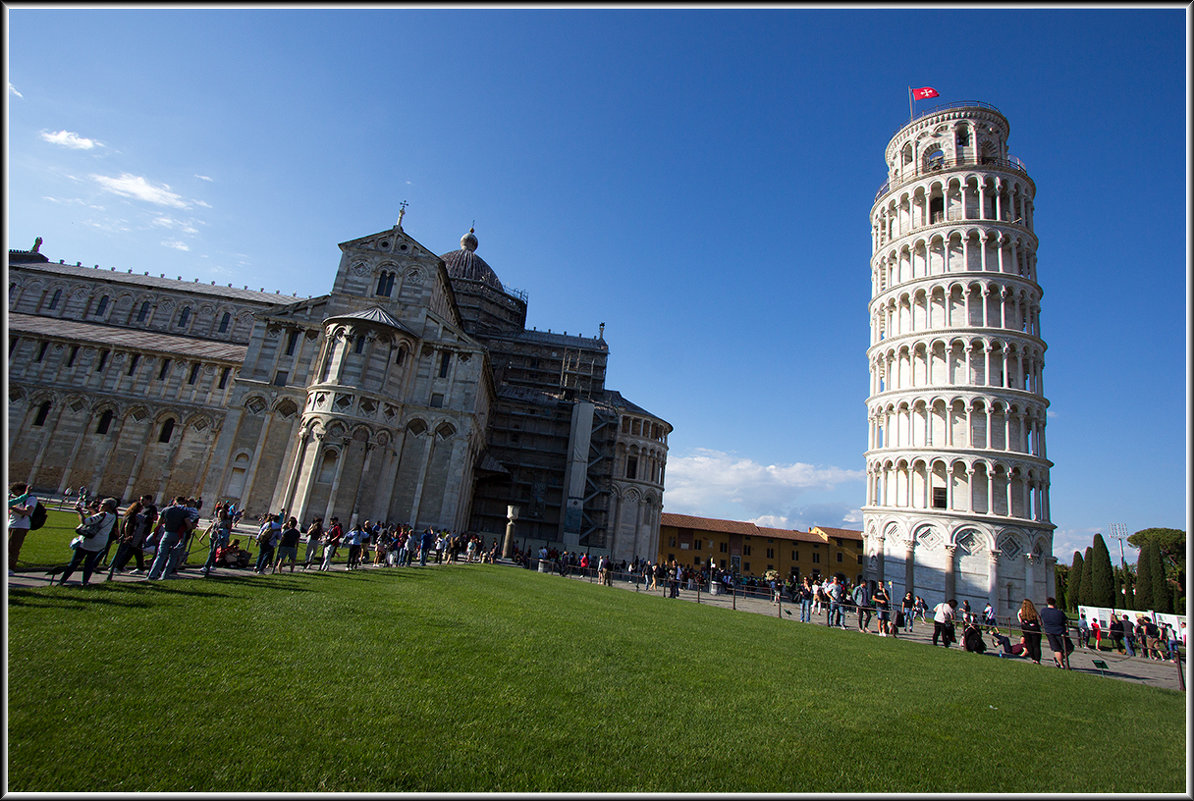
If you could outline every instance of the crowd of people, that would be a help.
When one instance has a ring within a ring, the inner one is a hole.
[[[160,510],[151,495],[142,495],[120,512],[117,498],[91,498],[84,487],[71,492],[80,521],[70,545],[72,553],[66,568],[50,573],[63,586],[81,568],[81,586],[89,586],[95,573],[140,575],[149,582],[176,576],[195,547],[206,550],[206,558],[198,573],[208,577],[217,568],[251,569],[260,574],[291,570],[332,570],[341,551],[345,552],[344,570],[357,570],[367,566],[388,567],[435,564],[495,562],[500,554],[497,538],[487,547],[482,535],[436,531],[429,527],[418,533],[410,525],[386,524],[365,520],[354,522],[345,531],[337,517],[332,517],[326,527],[320,516],[301,530],[295,517],[271,513],[260,516],[256,532],[242,545],[242,538],[232,536],[244,513],[234,502],[217,503],[205,528],[199,528],[203,499],[180,496]],[[37,500],[23,483],[13,483],[9,493],[9,575],[17,561]],[[255,560],[249,549],[250,542],[258,549]],[[300,561],[298,551],[303,544],[306,548]]]
[[[318,515],[304,530],[295,517],[271,513],[260,516],[252,541],[257,547],[257,560],[233,533],[244,512],[233,503],[217,503],[206,529],[198,531],[203,499],[180,496],[159,512],[151,495],[143,495],[120,512],[116,498],[94,498],[81,486],[73,510],[80,516],[70,560],[56,581],[62,586],[80,569],[82,586],[88,586],[97,571],[106,571],[108,578],[127,571],[153,582],[176,574],[196,544],[208,550],[200,574],[208,577],[216,567],[250,569],[261,575],[289,569],[331,571],[341,550],[346,551],[344,570],[380,567],[482,562],[495,563],[501,554],[498,537],[487,546],[483,535],[425,529],[419,533],[409,525],[356,520],[345,531],[337,516],[325,523]],[[678,598],[681,589],[731,593],[769,592],[773,602],[799,604],[801,623],[823,613],[826,626],[872,632],[885,637],[912,633],[915,621],[928,622],[929,609],[924,599],[909,592],[897,601],[884,582],[859,578],[851,584],[841,573],[828,577],[736,577],[731,571],[643,559],[615,562],[606,554],[593,558],[588,552],[548,549],[545,545],[538,550],[538,562],[563,576],[590,575],[611,586],[615,572],[649,590],[662,590],[668,598]],[[1042,663],[1041,637],[1048,639],[1055,666],[1068,668],[1068,656],[1074,649],[1068,618],[1049,597],[1043,610],[1025,598],[1007,635],[1000,630],[990,602],[977,614],[966,600],[941,602],[932,609],[933,645],[949,646],[960,641],[964,650]],[[1143,615],[1111,614],[1108,635],[1114,650],[1123,655],[1175,661],[1186,640],[1185,622],[1178,628]],[[38,501],[23,482],[9,486],[9,565],[11,574]],[[1081,648],[1101,650],[1104,631],[1098,619],[1080,616],[1075,627]],[[532,568],[534,551],[514,548],[514,563]],[[1019,631],[1017,643],[1009,634]]]

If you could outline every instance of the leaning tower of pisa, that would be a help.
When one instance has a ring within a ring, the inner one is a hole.
[[[1042,383],[1045,346],[1040,329],[1041,289],[1037,280],[1037,239],[1033,231],[1035,185],[1022,164],[1008,153],[1009,122],[997,109],[981,101],[940,105],[921,114],[897,131],[886,148],[887,180],[878,191],[871,213],[872,237],[868,408],[867,493],[863,516],[867,577],[890,582],[896,600],[909,590],[931,604],[951,598],[968,601],[976,613],[990,600],[1000,616],[1012,615],[1026,596],[1040,605],[1053,590],[1052,526],[1049,511],[1049,462],[1045,450],[1046,401]]]

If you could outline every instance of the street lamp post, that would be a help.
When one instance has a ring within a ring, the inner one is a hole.
[[[507,505],[507,516],[508,522],[506,527],[505,538],[503,548],[503,558],[508,560],[511,556],[511,552],[513,543],[514,530],[514,526],[520,511],[518,506],[512,505]]]

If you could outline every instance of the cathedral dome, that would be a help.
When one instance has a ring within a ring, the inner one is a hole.
[[[482,282],[500,291],[504,291],[501,283],[493,269],[480,257],[475,254],[478,242],[474,229],[470,228],[469,232],[460,239],[461,249],[444,254],[439,257],[445,262],[449,277],[455,279],[464,279]]]

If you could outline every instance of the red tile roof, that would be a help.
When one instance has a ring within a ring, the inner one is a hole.
[[[663,512],[661,516],[661,526],[719,533],[723,533],[810,542],[825,542],[828,537],[861,541],[862,532],[853,530],[817,527],[804,531],[762,527],[750,522],[709,518]]]

